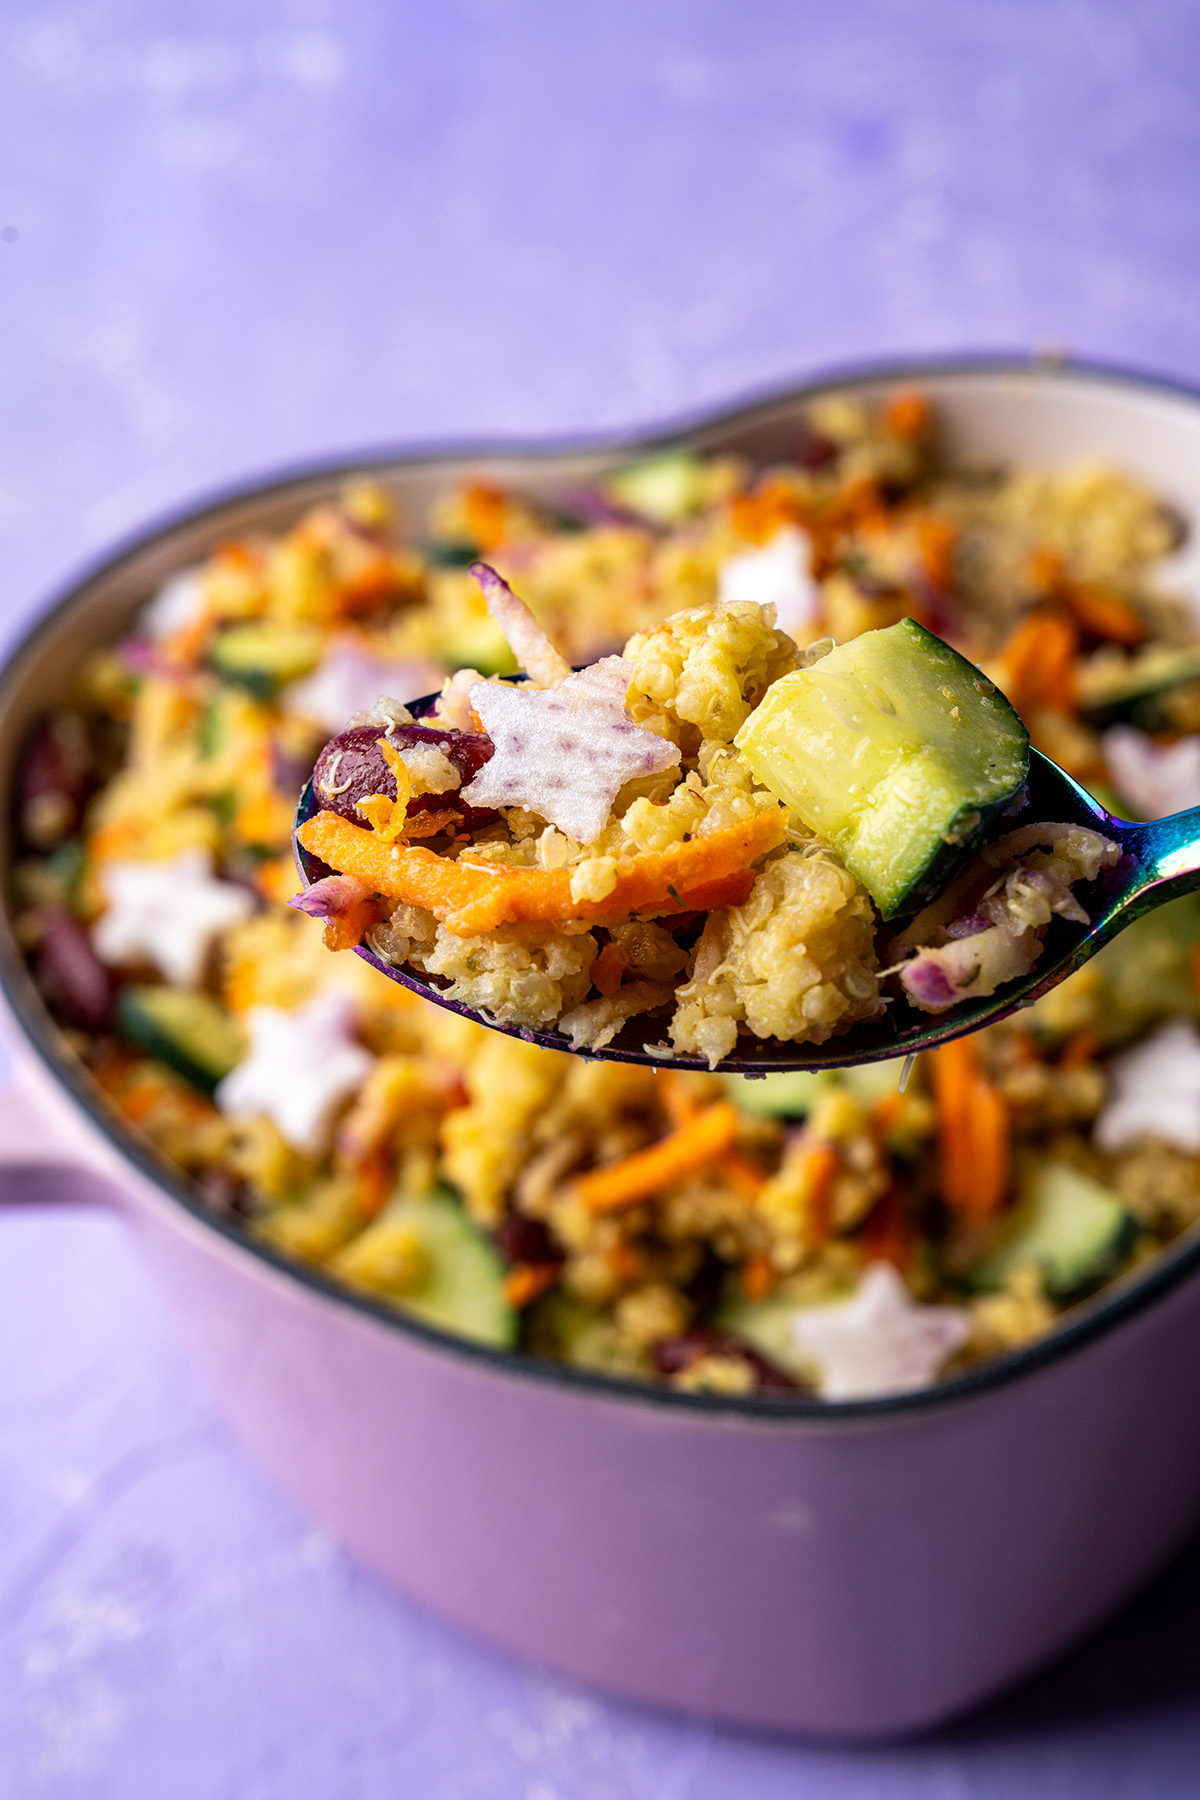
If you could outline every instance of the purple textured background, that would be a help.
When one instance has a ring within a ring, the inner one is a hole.
[[[62,575],[166,506],[272,465],[354,446],[480,432],[558,432],[650,422],[841,360],[926,350],[1059,345],[1200,380],[1200,14],[1191,0],[839,0],[671,0],[585,4],[394,0],[10,0],[0,11],[0,632],[10,637]],[[903,1800],[919,1795],[1171,1800],[1200,1791],[1200,1549],[1187,1557],[1120,1621],[1021,1694],[933,1742],[870,1753],[763,1742],[618,1707],[472,1645],[376,1587],[262,1485],[233,1452],[177,1358],[169,1327],[117,1222],[89,1213],[15,1207],[0,1220],[0,1799],[141,1800],[729,1800]]]

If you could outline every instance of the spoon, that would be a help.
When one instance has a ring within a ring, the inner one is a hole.
[[[938,1015],[905,1010],[856,1027],[819,1045],[740,1037],[734,1051],[720,1062],[721,1071],[754,1077],[785,1071],[830,1069],[912,1056],[993,1023],[1030,1004],[1090,959],[1104,944],[1144,913],[1200,886],[1200,807],[1145,824],[1116,819],[1049,758],[1031,749],[1027,798],[1018,813],[1005,815],[1004,833],[1038,822],[1075,823],[1099,832],[1119,844],[1121,859],[1090,884],[1077,883],[1074,889],[1091,922],[1086,926],[1055,917],[1046,932],[1042,956],[1030,975],[1005,983],[993,996],[962,1002]],[[707,1069],[704,1058],[679,1054],[652,1054],[646,1045],[664,1042],[667,1026],[662,1015],[635,1016],[604,1049],[573,1051],[568,1039],[555,1029],[500,1025],[449,997],[433,978],[406,965],[397,968],[361,944],[355,952],[379,972],[428,1000],[489,1027],[555,1050],[663,1068]],[[325,866],[296,842],[296,862],[305,888],[329,872]],[[319,811],[310,780],[299,800],[297,827]],[[436,696],[410,704],[415,719],[428,714]]]

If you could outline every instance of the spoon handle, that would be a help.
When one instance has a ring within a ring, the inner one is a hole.
[[[1103,829],[1117,839],[1126,855],[1112,873],[1109,903],[1103,914],[1104,936],[1109,936],[1143,914],[1172,899],[1200,888],[1200,807],[1144,823],[1113,820]]]

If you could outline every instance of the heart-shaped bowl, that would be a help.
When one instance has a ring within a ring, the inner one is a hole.
[[[0,1134],[8,1198],[49,1194],[116,1201],[139,1232],[198,1367],[242,1443],[291,1495],[369,1567],[451,1618],[514,1650],[640,1700],[771,1728],[862,1738],[910,1731],[953,1715],[1023,1674],[1100,1618],[1180,1543],[1200,1509],[1200,1241],[1188,1233],[1141,1274],[1108,1287],[1040,1341],[915,1394],[849,1403],[694,1394],[625,1381],[455,1339],[283,1258],[205,1206],[195,1186],[115,1117],[55,1024],[30,976],[7,914],[0,922],[0,977],[19,1072]],[[17,648],[0,678],[0,773],[8,822],[20,745],[88,651],[113,641],[163,579],[236,534],[279,531],[355,473],[382,481],[418,530],[445,484],[470,472],[547,496],[652,450],[684,445],[771,461],[790,449],[811,400],[836,388],[878,399],[901,382],[919,381],[936,407],[950,461],[1053,465],[1098,458],[1128,468],[1188,518],[1200,518],[1200,396],[1170,384],[1095,368],[983,358],[845,372],[633,442],[368,455],[256,485],[180,516],[137,538],[69,588]],[[14,852],[8,825],[0,852],[9,872]]]

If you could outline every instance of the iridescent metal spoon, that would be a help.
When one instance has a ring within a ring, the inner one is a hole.
[[[721,1062],[722,1071],[756,1076],[788,1070],[817,1070],[881,1061],[929,1049],[994,1022],[1027,1005],[1076,970],[1122,929],[1149,910],[1200,886],[1200,808],[1144,824],[1116,819],[1052,761],[1033,749],[1025,804],[1004,818],[1004,834],[1034,822],[1077,823],[1104,834],[1121,846],[1121,859],[1090,884],[1076,884],[1074,890],[1091,922],[1085,926],[1055,918],[1046,932],[1042,957],[1029,976],[1005,984],[991,997],[964,1002],[936,1015],[915,1012],[899,1002],[884,1019],[855,1027],[819,1046],[740,1037],[734,1052]],[[554,1049],[571,1051],[570,1042],[556,1030],[501,1026],[449,997],[433,978],[409,967],[394,967],[362,945],[355,952],[384,975],[437,1004],[496,1029]],[[693,1056],[651,1054],[646,1046],[664,1041],[666,1027],[662,1015],[643,1015],[628,1022],[608,1047],[582,1054],[661,1067],[700,1069],[708,1065]],[[296,843],[297,865],[305,887],[329,871]],[[310,781],[299,801],[296,824],[302,824],[318,810]],[[433,701],[412,705],[416,717]]]

